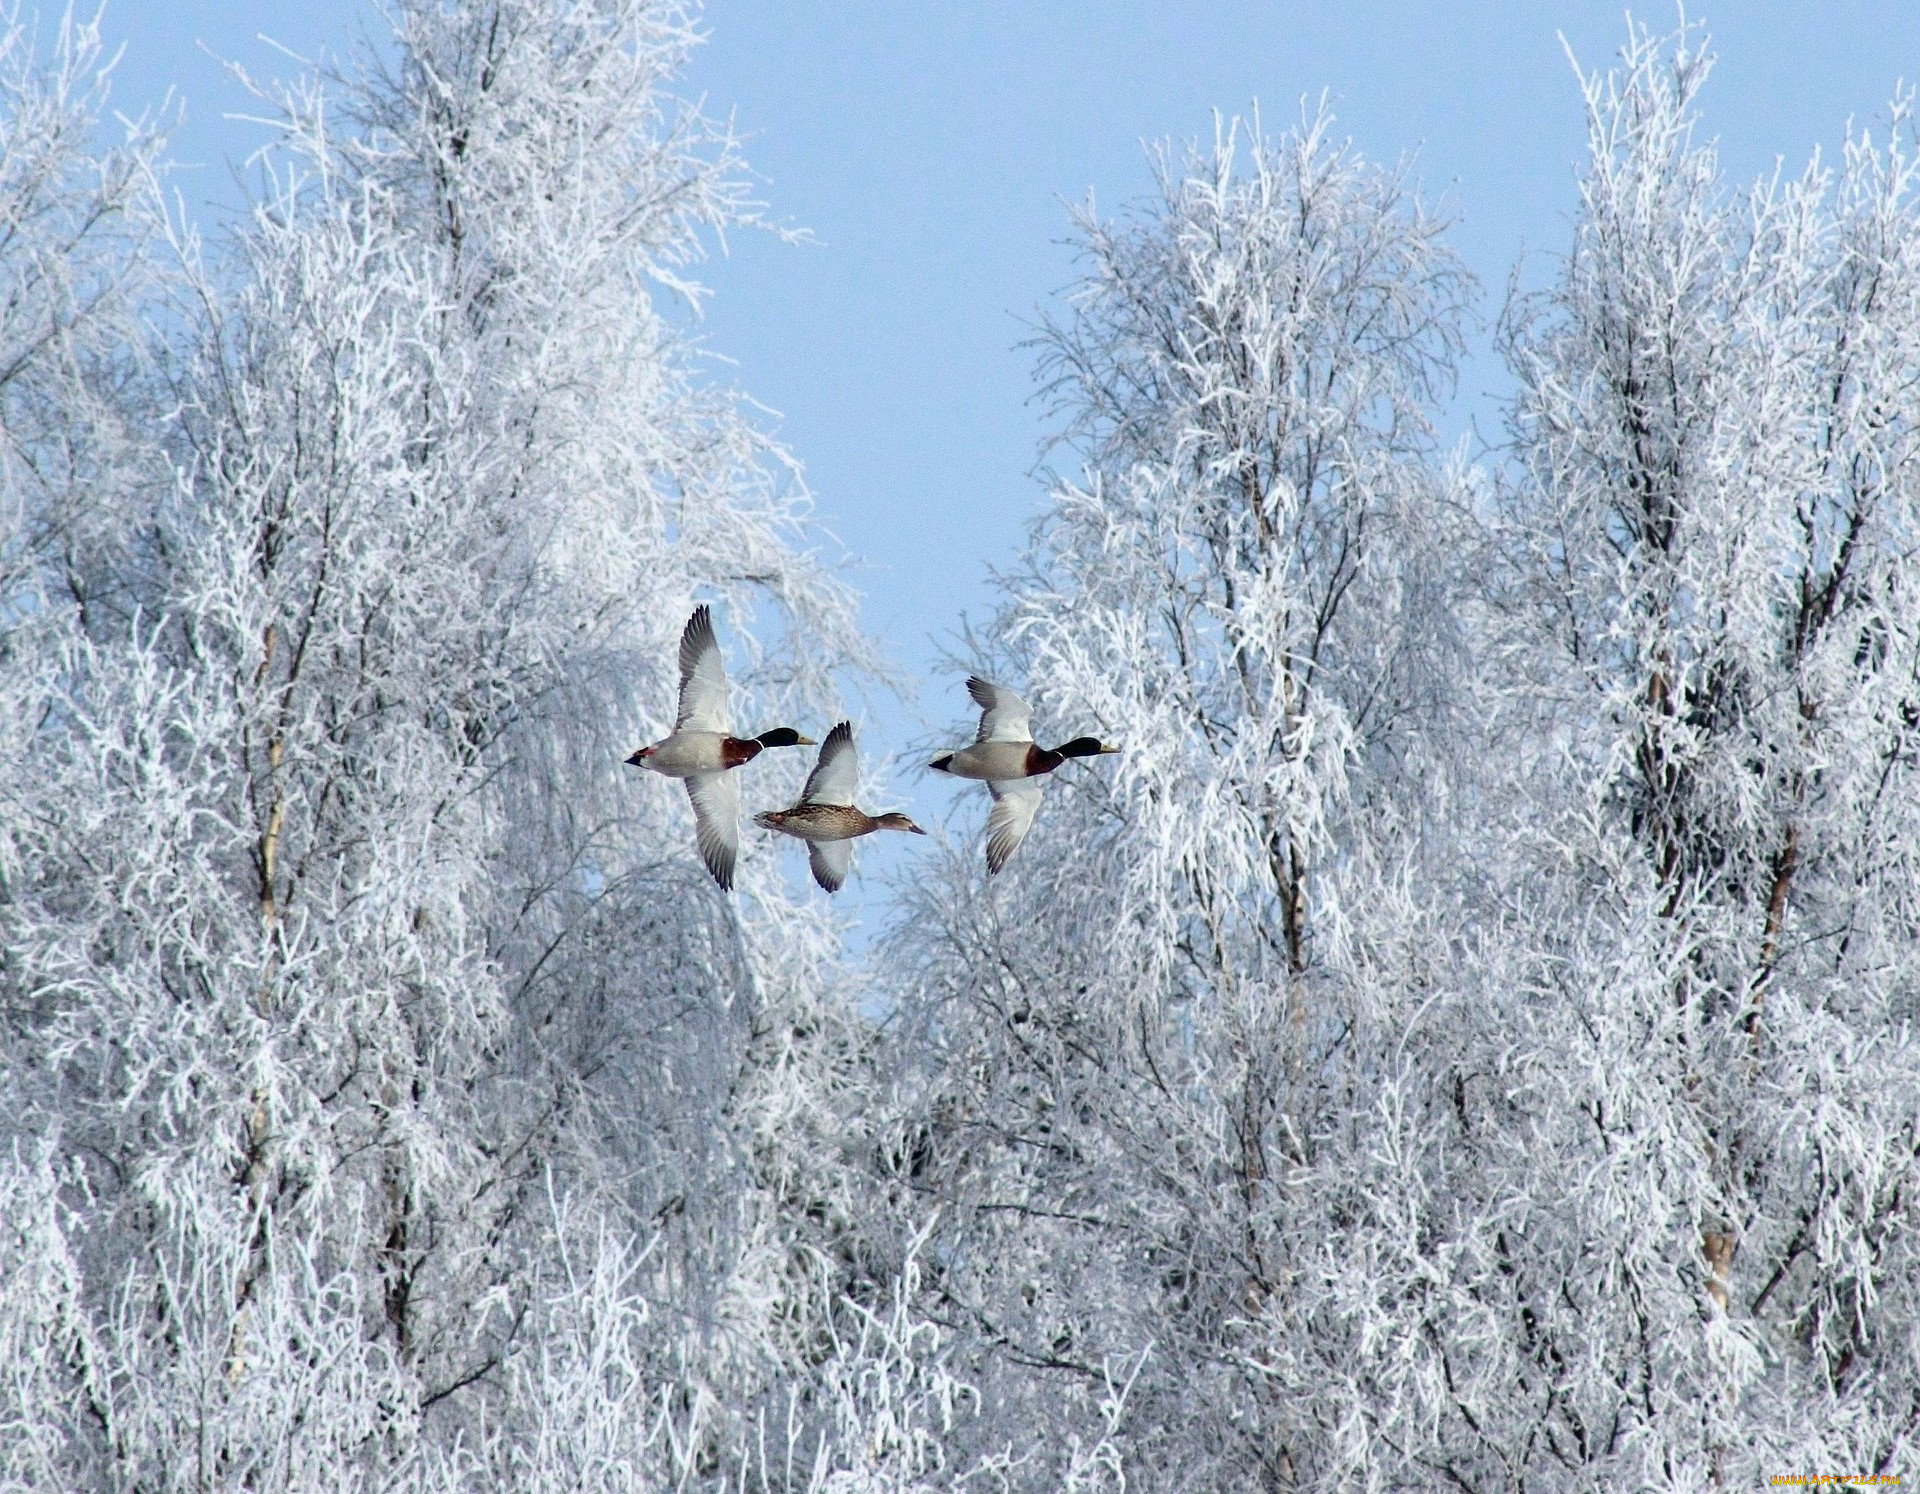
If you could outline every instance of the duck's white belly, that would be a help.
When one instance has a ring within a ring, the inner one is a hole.
[[[1026,742],[991,741],[977,744],[952,754],[946,771],[956,776],[985,781],[1003,781],[1028,777],[1028,758],[1033,744]]]
[[[718,733],[706,732],[677,732],[656,745],[640,765],[663,775],[680,778],[720,771],[726,767],[723,757],[724,736]]]

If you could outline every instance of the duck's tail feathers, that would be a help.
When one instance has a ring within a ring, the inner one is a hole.
[[[932,770],[944,772],[949,771],[953,755],[949,754],[933,760],[929,765]]]

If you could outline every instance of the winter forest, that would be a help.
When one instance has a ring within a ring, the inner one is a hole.
[[[775,836],[748,829],[731,895],[702,868],[686,798],[624,762],[673,726],[678,638],[696,604],[712,606],[740,720],[823,730],[885,665],[769,421],[688,342],[700,257],[759,212],[736,139],[677,91],[700,21],[680,0],[392,0],[390,50],[259,98],[279,129],[250,212],[215,232],[180,211],[159,128],[112,126],[98,27],[6,22],[0,64],[0,1479],[4,1490],[600,1491],[1715,1490],[1787,1473],[1920,1473],[1920,148],[1907,95],[1827,158],[1750,184],[1722,174],[1696,102],[1713,57],[1702,30],[1628,29],[1619,55],[1567,82],[1588,134],[1547,289],[1477,287],[1415,179],[1309,108],[1291,128],[1244,118],[1156,155],[1153,194],[1072,222],[1081,271],[1031,351],[1055,434],[1036,523],[958,665],[1023,692],[1047,741],[1090,731],[1124,749],[1057,774],[1020,855],[988,874],[977,789],[892,893],[886,933],[857,951]],[[1439,435],[1471,318],[1495,324],[1512,389],[1472,451]],[[793,750],[748,768],[750,807],[790,802],[814,755]]]

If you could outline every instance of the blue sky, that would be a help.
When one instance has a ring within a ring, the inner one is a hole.
[[[1244,111],[1256,98],[1270,127],[1291,122],[1303,97],[1329,92],[1341,129],[1375,159],[1411,158],[1424,190],[1458,217],[1452,240],[1482,283],[1482,314],[1497,314],[1513,266],[1537,283],[1567,242],[1583,128],[1579,95],[1562,40],[1586,68],[1603,67],[1625,35],[1624,11],[1614,3],[1182,0],[876,4],[863,0],[711,0],[703,21],[710,35],[684,86],[742,129],[772,215],[814,234],[804,247],[745,233],[705,270],[714,295],[702,335],[730,378],[778,416],[781,436],[806,467],[822,521],[850,551],[868,630],[881,639],[919,698],[867,701],[869,752],[963,715],[964,693],[935,663],[965,609],[982,618],[993,604],[987,569],[1012,563],[1043,495],[1032,474],[1044,428],[1021,343],[1029,323],[1072,275],[1065,205],[1088,194],[1114,209],[1146,187],[1141,140],[1210,133],[1212,110]],[[1801,166],[1817,144],[1833,155],[1849,118],[1877,124],[1898,81],[1920,74],[1920,7],[1896,2],[1748,3],[1701,10],[1720,60],[1704,97],[1705,123],[1734,179]],[[192,205],[234,201],[227,168],[259,141],[256,129],[221,117],[248,104],[204,48],[266,76],[295,66],[256,33],[308,56],[379,24],[373,5],[117,0],[102,23],[109,41],[126,43],[115,104],[132,113],[173,85],[188,110],[175,155],[198,165],[180,183]],[[1495,435],[1502,376],[1482,341],[1465,374],[1450,436]],[[891,801],[935,821],[954,790],[907,773]],[[1677,13],[1662,4],[1635,13],[1664,31]],[[888,846],[872,869],[906,854]]]

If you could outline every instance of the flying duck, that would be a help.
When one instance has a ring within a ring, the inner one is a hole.
[[[985,782],[994,801],[987,825],[987,860],[990,874],[1000,871],[1025,837],[1039,807],[1045,777],[1070,758],[1117,753],[1120,749],[1092,737],[1078,737],[1050,750],[1039,746],[1031,737],[1032,706],[1013,692],[976,676],[967,680],[968,691],[983,712],[974,744],[962,750],[940,757],[928,765],[934,770]]]
[[[762,827],[808,841],[811,873],[820,887],[830,894],[842,887],[850,867],[852,839],[883,829],[926,835],[908,816],[895,812],[872,816],[851,805],[858,774],[857,761],[850,722],[842,721],[834,727],[820,749],[817,763],[796,804],[788,810],[757,813],[754,821]]]
[[[673,732],[662,740],[634,752],[625,763],[684,780],[695,815],[697,847],[708,870],[721,889],[732,890],[739,835],[739,792],[731,770],[754,759],[767,748],[814,744],[790,727],[778,727],[751,738],[734,737],[728,725],[728,681],[707,604],[695,609],[683,631],[679,647],[680,678],[677,715]]]

